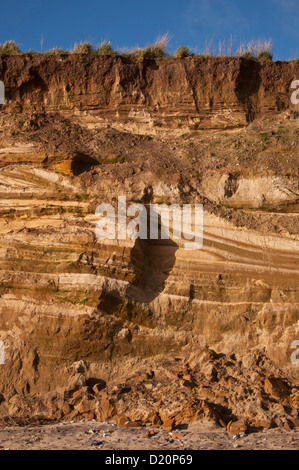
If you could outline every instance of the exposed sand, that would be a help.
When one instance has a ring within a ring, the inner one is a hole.
[[[186,430],[169,433],[159,428],[154,429],[155,435],[149,438],[145,438],[146,433],[152,428],[120,428],[111,423],[87,422],[81,423],[63,423],[52,425],[17,427],[0,427],[0,450],[299,450],[299,429],[288,431],[278,428],[250,434],[236,439],[229,436],[226,430],[213,429],[211,426],[193,425]],[[172,433],[185,435],[179,439]]]

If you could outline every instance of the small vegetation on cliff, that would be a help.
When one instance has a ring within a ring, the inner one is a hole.
[[[45,52],[45,54],[50,55],[61,55],[68,54],[68,51],[66,51],[62,49],[56,47],[50,50]]]
[[[254,60],[262,62],[273,61],[273,45],[271,39],[267,40],[254,40],[250,42],[242,42],[237,48],[235,41],[232,36],[227,40],[220,41],[218,45],[214,45],[214,39],[210,40],[206,39],[203,49],[193,50],[186,46],[181,46],[177,48],[174,54],[175,58],[182,59],[190,57],[199,57],[203,58],[210,57],[241,57],[250,60]],[[114,50],[110,41],[104,41],[96,47],[87,41],[75,44],[73,50],[69,51],[56,47],[41,54],[51,55],[76,54],[111,56],[125,56],[135,58],[138,60],[149,59],[161,59],[173,56],[168,51],[168,46],[171,38],[168,33],[158,37],[155,42],[142,48],[137,46],[133,49]],[[10,40],[0,45],[0,54],[18,54],[22,52],[14,41]]]
[[[98,47],[96,52],[97,52],[98,55],[104,55],[111,56],[116,55],[116,53],[112,47],[111,42],[103,41]]]
[[[93,49],[92,45],[86,41],[78,44],[75,44],[74,48],[72,52],[74,54],[91,54],[94,52]]]
[[[273,57],[273,54],[271,52],[267,51],[263,51],[259,53],[257,59],[259,60],[257,61],[263,62],[272,61]]]
[[[167,33],[165,35],[158,37],[156,41],[151,45],[147,46],[144,48],[136,48],[135,50],[131,51],[130,55],[139,59],[139,58],[144,59],[142,58],[156,59],[163,58],[169,56],[169,54],[167,51],[167,45],[168,45],[170,41],[170,37]]]
[[[262,61],[260,62],[272,61],[273,57],[273,45],[271,40],[262,41],[258,40],[256,41],[252,41],[249,43],[242,43],[236,52],[236,55],[243,57],[248,59]]]
[[[20,53],[20,50],[18,46],[15,42],[16,41],[9,40],[11,41],[7,41],[3,44],[1,45],[0,43],[0,53],[3,54],[15,54]]]
[[[246,52],[242,54],[241,57],[249,60],[255,60],[255,58],[251,52]]]
[[[183,58],[188,57],[192,55],[188,47],[184,46],[181,46],[176,50],[175,55],[176,58]]]

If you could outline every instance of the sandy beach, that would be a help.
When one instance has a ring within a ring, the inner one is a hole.
[[[238,438],[229,436],[226,430],[213,429],[211,425],[190,425],[187,430],[166,432],[159,428],[153,429],[149,427],[131,428],[119,428],[114,423],[84,422],[77,423],[63,423],[52,425],[17,427],[4,427],[0,429],[0,450],[129,450],[168,450],[172,451],[179,450],[290,450],[299,450],[299,430],[288,431],[281,429],[264,430],[263,432],[249,434]],[[145,437],[152,433],[152,437]]]

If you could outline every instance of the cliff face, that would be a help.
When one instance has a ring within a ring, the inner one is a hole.
[[[266,63],[264,64],[239,58],[204,58],[170,59],[135,61],[131,59],[119,57],[115,58],[70,55],[57,57],[26,54],[19,56],[0,56],[0,75],[5,82],[7,93],[7,107],[13,107],[45,109],[63,107],[94,113],[105,122],[118,124],[152,126],[163,126],[201,129],[234,127],[243,126],[258,116],[268,113],[286,109],[290,107],[291,83],[298,74],[299,61]]]
[[[126,414],[128,419],[166,422],[170,419],[180,423],[198,419],[208,419],[224,424],[232,418],[245,417],[255,426],[292,425],[298,422],[298,366],[291,363],[292,342],[299,339],[298,314],[298,184],[299,138],[297,113],[290,109],[290,83],[299,76],[299,62],[261,64],[241,59],[169,59],[138,62],[123,58],[71,57],[22,56],[0,56],[0,77],[6,85],[6,104],[0,110],[0,242],[0,339],[5,345],[6,364],[0,366],[0,389],[1,413],[16,416],[37,411],[52,418],[79,417],[106,419]],[[126,195],[128,203],[204,203],[204,242],[202,250],[191,252],[185,250],[181,241],[142,242],[100,241],[95,236],[95,208],[102,202],[113,203],[119,195]]]

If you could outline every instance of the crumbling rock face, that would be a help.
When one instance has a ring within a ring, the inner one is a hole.
[[[206,348],[189,356],[187,360],[180,357],[153,360],[125,377],[120,383],[108,385],[102,380],[87,377],[89,368],[83,360],[76,363],[68,371],[71,375],[68,383],[54,392],[46,393],[42,396],[30,395],[23,396],[15,395],[2,406],[9,416],[13,416],[17,419],[28,419],[34,410],[35,417],[43,420],[76,419],[97,420],[101,421],[114,420],[119,426],[134,427],[149,424],[154,427],[163,425],[163,429],[170,431],[176,427],[181,427],[197,421],[214,423],[226,428],[232,435],[276,427],[283,427],[288,430],[298,426],[299,387],[293,386],[289,378],[262,353],[247,353],[240,356],[219,354]]]
[[[0,56],[0,76],[6,85],[7,109],[18,107],[22,108],[47,109],[56,108],[78,110],[78,114],[87,111],[99,121],[124,125],[142,129],[148,127],[163,127],[203,129],[220,128],[232,128],[246,125],[262,114],[285,110],[290,107],[291,84],[298,74],[298,61],[287,62],[261,63],[240,58],[201,58],[144,60],[140,61],[124,57],[75,56],[71,55],[55,57],[24,54],[20,57]]]
[[[110,419],[133,426],[148,422],[168,429],[197,420],[209,420],[234,431],[274,426],[292,427],[298,424],[298,365],[291,363],[292,343],[299,339],[298,312],[298,182],[299,141],[297,113],[289,110],[289,87],[298,70],[298,62],[264,64],[238,59],[172,59],[137,62],[126,58],[21,56],[0,58],[0,76],[7,86],[7,101],[0,111],[0,338],[5,348],[5,364],[0,366],[0,415],[21,420],[34,415],[44,419]],[[204,240],[202,250],[185,251],[183,240],[140,241],[98,240],[95,235],[95,208],[103,202],[115,205],[119,195],[126,196],[128,202],[170,204],[202,203],[204,207]]]

